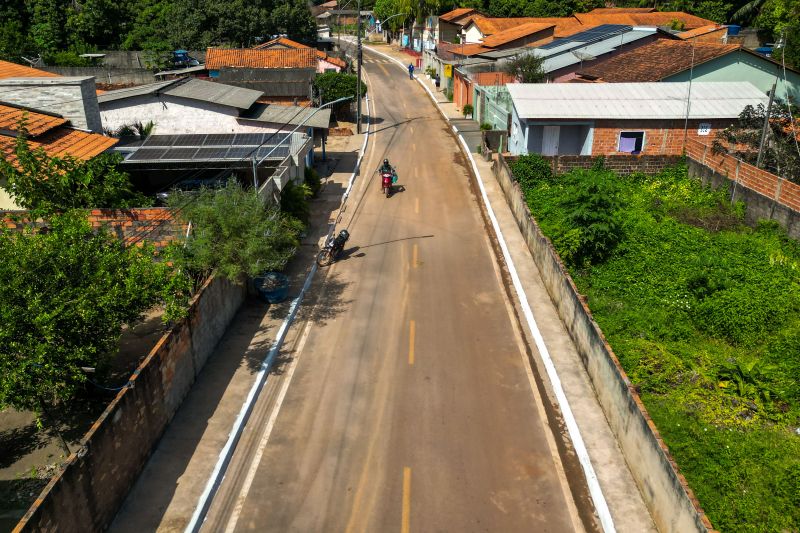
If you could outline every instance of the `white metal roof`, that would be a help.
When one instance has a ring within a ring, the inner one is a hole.
[[[685,118],[689,83],[652,82],[648,83],[560,83],[538,84],[507,84],[513,104],[520,118],[529,119],[668,119]],[[737,118],[745,106],[767,102],[767,96],[749,82],[694,82],[691,86],[691,101],[689,118],[700,119]]]

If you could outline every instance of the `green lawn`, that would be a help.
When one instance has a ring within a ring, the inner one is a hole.
[[[800,245],[772,223],[762,223],[756,230],[742,225],[744,205],[730,206],[723,192],[712,192],[687,176],[685,165],[652,176],[636,175],[621,177],[600,168],[553,177],[537,171],[536,161],[523,159],[514,166],[534,216],[567,263],[580,292],[587,295],[590,308],[644,402],[684,474],[716,528],[731,532],[800,531],[800,396]],[[576,213],[590,198],[590,213]]]

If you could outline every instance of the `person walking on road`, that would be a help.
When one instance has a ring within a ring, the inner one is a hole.
[[[408,66],[408,70],[410,79],[414,79],[413,72],[414,74],[414,68],[413,64],[410,63]]]

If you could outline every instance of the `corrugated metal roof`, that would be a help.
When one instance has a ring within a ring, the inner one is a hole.
[[[189,74],[199,72],[206,70],[205,64],[201,65],[180,69],[162,71],[155,74],[154,75],[156,78],[165,76],[174,75]]]
[[[580,84],[559,83],[547,84],[507,84],[513,104],[521,118],[536,119],[677,119],[685,118],[688,83],[675,83],[656,82],[652,83]],[[693,82],[691,89],[691,101],[689,118],[698,119],[737,118],[746,105],[766,104],[767,96],[749,82]]]
[[[241,109],[248,109],[261,96],[262,92],[230,85],[191,78],[184,78],[179,80],[170,80],[146,85],[107,92],[98,96],[98,101],[101,105],[109,102],[137,96],[161,94],[218,104]]]
[[[213,82],[191,78],[185,82],[169,88],[164,92],[172,96],[204,101],[241,109],[248,109],[262,95],[261,91],[249,89]]]
[[[260,104],[246,115],[239,118],[262,122],[278,124],[298,125],[303,124],[315,128],[328,128],[330,123],[330,118],[331,112],[330,108],[321,109],[303,106],[289,106],[274,104]]]
[[[178,80],[169,80],[160,82],[104,92],[102,95],[98,95],[98,103],[102,105],[102,104],[117,100],[138,96],[153,94],[175,83]]]

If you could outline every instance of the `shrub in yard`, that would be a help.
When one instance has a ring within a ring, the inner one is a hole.
[[[463,107],[462,112],[465,118],[468,116],[472,116],[474,111],[474,107],[470,104],[465,104]]]
[[[304,173],[304,182],[311,192],[311,196],[316,197],[319,192],[321,188],[321,179],[319,174],[316,170],[311,167],[306,167]]]
[[[306,184],[296,185],[290,182],[286,184],[284,188],[281,192],[281,210],[285,213],[302,222],[307,225],[309,218],[309,211],[308,198],[313,194],[310,187]]]
[[[538,154],[521,155],[517,160],[511,163],[510,168],[514,178],[523,188],[533,186],[538,180],[547,180],[551,179],[553,175],[551,162]]]
[[[618,198],[619,191],[615,183],[616,176],[609,172],[599,172],[575,171],[576,186],[572,194],[566,199],[567,221],[573,228],[579,230],[579,238],[570,261],[577,266],[602,262],[610,255],[621,236],[621,226],[617,215],[620,205]]]

